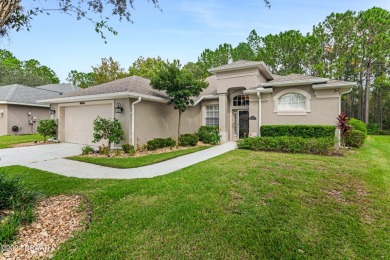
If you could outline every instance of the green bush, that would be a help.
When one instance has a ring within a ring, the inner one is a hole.
[[[199,140],[199,138],[197,134],[181,134],[179,138],[179,145],[182,146],[196,146]]]
[[[82,155],[87,155],[91,152],[94,153],[95,151],[93,147],[89,146],[84,146],[82,149]]]
[[[328,154],[333,148],[335,144],[335,137],[317,138],[305,138],[301,137],[281,136],[276,137],[261,137],[247,138],[243,139],[238,142],[238,148],[242,149],[246,149],[258,151],[273,151],[295,153],[325,154]]]
[[[368,133],[366,124],[362,121],[355,118],[351,118],[348,122],[348,123],[352,128],[354,130],[358,130],[362,132],[366,135],[368,134],[366,133]]]
[[[135,153],[135,149],[133,145],[127,144],[123,144],[122,147],[122,149],[125,153],[131,155],[129,156],[133,156]]]
[[[376,134],[379,135],[390,135],[390,130],[378,130]]]
[[[35,204],[39,198],[40,194],[31,190],[17,177],[12,178],[6,177],[4,173],[0,173],[0,210],[11,210],[12,213],[7,217],[5,219],[1,219],[0,224],[0,244],[6,244],[11,243],[17,234],[18,228],[21,224],[27,223],[31,223],[34,219],[34,210]]]
[[[176,145],[176,141],[172,138],[171,137],[169,138],[155,138],[147,142],[147,150],[155,150],[166,147],[170,147],[171,148],[175,146]]]
[[[378,124],[374,123],[371,123],[367,125],[367,133],[370,135],[376,135],[380,129],[379,128]]]
[[[292,137],[315,138],[333,138],[335,135],[335,126],[323,125],[263,125],[260,129],[261,136],[266,137],[292,136]]]
[[[214,140],[216,135],[220,136],[219,135],[219,127],[217,126],[201,126],[199,130],[198,131],[199,140],[203,142],[204,143],[213,143],[213,138]]]
[[[48,120],[40,120],[37,128],[37,132],[44,137],[44,142],[46,142],[47,137],[54,137],[56,134],[57,124],[55,120],[51,119],[46,119]]]
[[[348,132],[346,136],[346,146],[352,147],[356,147],[358,148],[362,146],[365,140],[366,136],[363,131],[357,130],[352,130]]]

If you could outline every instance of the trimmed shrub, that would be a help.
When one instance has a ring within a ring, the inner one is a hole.
[[[84,146],[82,149],[82,155],[87,155],[91,152],[94,153],[95,151],[95,149],[93,147],[89,146]]]
[[[196,146],[199,140],[199,138],[197,134],[181,134],[179,138],[179,145],[182,146]]]
[[[371,123],[367,125],[367,133],[370,135],[376,135],[380,129],[379,130],[379,125],[375,123]]]
[[[355,118],[351,118],[348,122],[348,123],[352,128],[354,130],[358,130],[362,132],[366,135],[367,135],[367,128],[366,124],[362,121]]]
[[[122,150],[127,154],[131,155],[132,157],[135,153],[135,149],[133,145],[127,144],[123,144],[122,146]]]
[[[175,146],[176,145],[176,141],[172,138],[171,137],[169,138],[155,138],[147,142],[147,150],[155,150],[166,147],[170,147],[171,148]]]
[[[281,136],[276,137],[259,137],[249,138],[243,139],[238,142],[238,148],[242,149],[246,149],[258,151],[272,151],[294,153],[326,154],[328,154],[333,148],[336,142],[334,137],[330,138],[305,138],[301,137]]]
[[[287,136],[307,138],[335,138],[335,126],[323,125],[263,125],[260,129],[261,136],[266,137],[274,137]]]
[[[348,132],[346,136],[346,145],[352,147],[356,147],[358,148],[362,146],[365,140],[366,135],[362,131],[358,130],[353,130],[349,132]]]
[[[390,130],[377,130],[379,131],[375,134],[380,135],[390,135]]]
[[[217,126],[201,126],[199,130],[198,129],[198,134],[199,140],[203,142],[204,143],[213,143],[214,138],[215,140],[215,135],[218,135],[219,137],[219,127]]]

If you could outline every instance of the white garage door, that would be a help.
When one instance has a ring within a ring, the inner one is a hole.
[[[112,104],[104,104],[102,105],[90,105],[70,107],[65,107],[65,142],[83,144],[97,145],[101,145],[102,143],[107,144],[106,140],[102,140],[101,143],[93,143],[93,121],[99,116],[107,119],[113,117]]]

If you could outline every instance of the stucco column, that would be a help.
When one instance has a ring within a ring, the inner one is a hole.
[[[228,104],[227,93],[220,93],[219,96],[219,125],[221,138],[221,142],[223,142],[223,143],[228,141],[228,131],[229,127],[227,118],[228,114]]]

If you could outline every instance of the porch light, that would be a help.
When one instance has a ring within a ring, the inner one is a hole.
[[[4,110],[0,110],[0,117],[3,117],[4,113]]]
[[[54,115],[56,111],[55,110],[53,107],[50,107],[49,112],[51,115]]]
[[[122,113],[123,111],[122,105],[119,103],[117,103],[115,109],[115,113]]]

